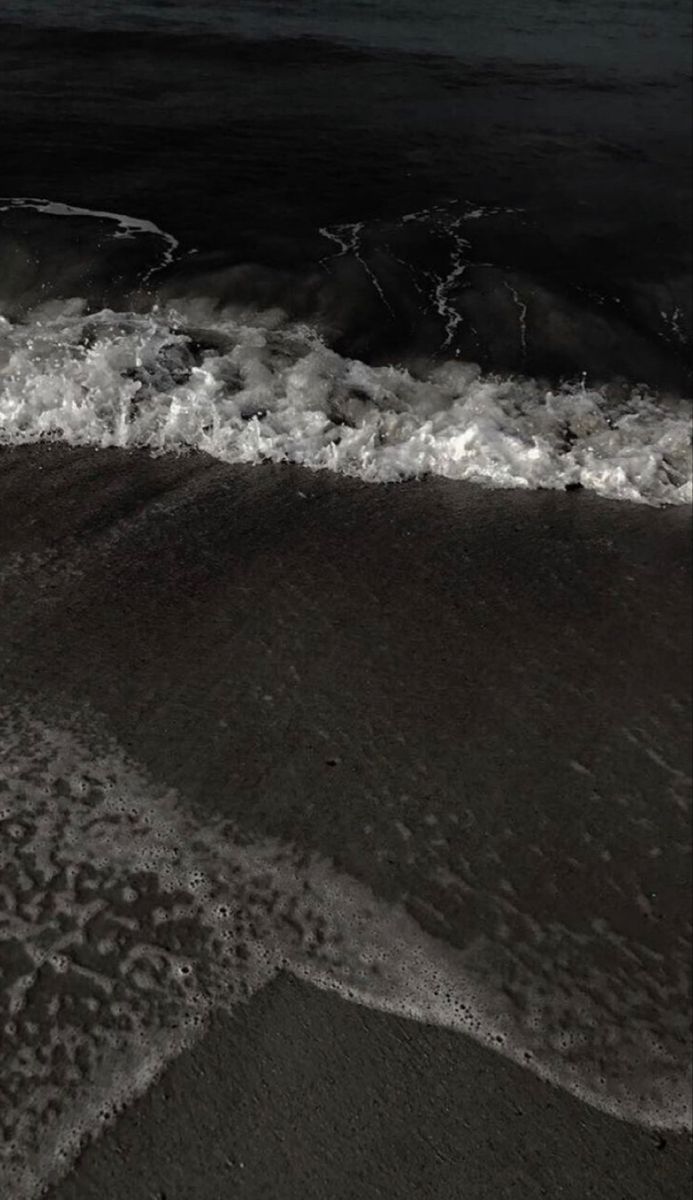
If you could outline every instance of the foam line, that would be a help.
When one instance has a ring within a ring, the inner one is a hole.
[[[506,944],[480,932],[460,951],[425,933],[413,918],[320,858],[274,841],[251,842],[226,817],[190,815],[177,795],[158,786],[108,738],[79,719],[37,717],[24,709],[0,709],[2,936],[14,946],[0,989],[4,1140],[0,1155],[0,1182],[6,1195],[29,1200],[69,1165],[83,1145],[154,1080],[169,1059],[203,1032],[213,1011],[245,1002],[282,969],[353,1002],[460,1031],[612,1115],[665,1129],[690,1126],[690,1092],[678,1014],[688,989],[677,995],[647,950],[635,941],[611,943],[605,960],[600,933],[574,937],[569,929],[539,928],[526,945]],[[629,1019],[634,996],[645,997],[650,1018]],[[499,877],[498,914],[513,910]],[[439,882],[452,889],[463,884],[448,870]]]
[[[44,199],[20,197],[0,197],[0,212],[16,209],[28,209],[50,216],[84,217],[115,222],[117,228],[112,235],[114,238],[131,239],[138,235],[152,235],[163,240],[167,244],[161,262],[154,267],[149,269],[143,277],[141,282],[146,283],[153,274],[163,269],[174,261],[180,242],[171,234],[161,229],[151,221],[118,213],[87,208]]]

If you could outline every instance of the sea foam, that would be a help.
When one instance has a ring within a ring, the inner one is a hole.
[[[692,497],[690,402],[634,387],[625,392],[578,382],[551,389],[533,378],[484,375],[475,364],[456,360],[375,367],[330,350],[315,329],[288,323],[281,312],[220,311],[204,299],[173,302],[144,313],[103,311],[87,314],[82,300],[45,304],[20,324],[0,318],[0,444],[14,445],[52,438],[74,445],[146,447],[155,452],[198,449],[228,463],[292,462],[313,469],[327,469],[375,482],[389,482],[432,474],[506,487],[561,489],[580,486],[609,497],[658,505],[687,503]]]
[[[189,811],[179,795],[154,781],[84,714],[65,716],[1,708],[0,891],[2,898],[0,1015],[4,1137],[0,1163],[2,1194],[28,1200],[68,1167],[86,1138],[99,1133],[123,1107],[147,1088],[171,1058],[204,1033],[211,1012],[244,1002],[282,970],[352,1001],[464,1032],[607,1112],[662,1128],[678,1129],[690,1125],[690,1084],[685,1046],[686,968],[682,965],[680,990],[672,992],[670,967],[632,941],[623,945],[599,933],[571,937],[563,927],[537,927],[529,941],[508,943],[476,930],[463,950],[428,935],[402,906],[387,902],[315,853],[270,840],[254,840],[224,815]]]

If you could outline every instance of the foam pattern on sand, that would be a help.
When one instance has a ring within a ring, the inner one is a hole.
[[[293,462],[314,469],[328,469],[381,483],[433,473],[503,487],[546,488],[586,487],[604,496],[656,504],[683,504],[693,498],[689,402],[657,396],[639,387],[621,393],[574,384],[552,391],[533,379],[483,376],[474,364],[453,360],[426,367],[370,366],[331,351],[313,330],[286,326],[281,313],[220,313],[202,301],[190,301],[145,314],[102,312],[85,316],[81,301],[47,304],[22,325],[0,319],[0,444],[17,444],[55,437],[74,445],[147,447],[156,452],[197,448],[229,463]]]
[[[282,969],[360,1003],[466,1032],[586,1100],[617,1115],[671,1129],[690,1124],[690,1094],[685,1047],[686,968],[673,992],[656,957],[604,942],[605,962],[600,968],[589,936],[566,948],[559,929],[547,930],[507,967],[508,948],[478,936],[462,952],[428,936],[403,909],[386,903],[319,857],[279,843],[251,841],[228,820],[186,812],[178,797],[155,784],[109,740],[82,721],[78,735],[64,722],[38,720],[23,710],[4,710],[0,772],[0,956],[0,1055],[4,1136],[0,1173],[1,1194],[27,1200],[68,1167],[86,1137],[95,1135],[155,1078],[167,1061],[204,1031],[210,1011],[243,1002]],[[571,960],[588,962],[573,975]]]

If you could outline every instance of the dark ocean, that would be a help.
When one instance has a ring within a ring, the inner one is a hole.
[[[56,415],[64,390],[39,354],[27,363],[25,318],[49,301],[72,301],[49,312],[68,319],[70,343],[98,340],[105,353],[119,335],[101,321],[85,330],[80,316],[102,310],[160,314],[143,366],[126,365],[141,387],[136,401],[171,429],[169,394],[200,404],[200,386],[185,389],[194,366],[215,376],[204,418],[189,420],[179,440],[211,448],[209,406],[219,414],[222,391],[228,421],[214,443],[221,458],[281,457],[388,479],[431,471],[531,486],[583,484],[610,494],[661,501],[690,498],[690,472],[686,431],[691,361],[691,19],[688,3],[494,3],[454,0],[333,3],[73,3],[8,0],[0,16],[0,301],[5,327],[5,437],[69,431]],[[271,327],[275,343],[260,354],[269,387],[238,377],[238,321],[246,328]],[[19,416],[16,392],[32,376],[50,399]],[[323,414],[324,437],[286,439],[308,412]],[[302,378],[300,403],[287,405],[286,354]],[[363,457],[374,436],[396,447],[382,463]],[[60,372],[80,379],[103,411],[92,381],[73,360]],[[543,465],[526,465],[517,449],[538,440]],[[478,373],[505,381],[490,405]],[[373,377],[365,368],[393,366],[408,376]],[[313,334],[334,355],[317,363]],[[431,421],[428,451],[421,450],[422,426]],[[131,427],[131,445],[154,436]],[[624,446],[612,426],[630,422]],[[47,334],[63,346],[66,325]],[[115,438],[112,418],[97,436]],[[476,417],[494,428],[477,437]],[[392,411],[411,417],[405,433]],[[119,411],[131,402],[126,379]]]

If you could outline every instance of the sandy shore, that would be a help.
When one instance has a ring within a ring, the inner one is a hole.
[[[258,996],[235,1020],[221,1019],[200,1044],[174,1061],[156,1086],[85,1153],[70,1177],[50,1192],[50,1200],[99,1200],[104,1196],[134,1200],[266,1200],[494,1200],[499,1197],[521,1200],[585,1200],[685,1200],[690,1182],[690,1142],[685,1136],[663,1138],[600,1114],[460,1035],[372,1012],[285,979]]]
[[[665,996],[677,996],[674,974],[690,935],[687,786],[690,776],[690,516],[573,494],[497,492],[441,481],[377,487],[291,468],[229,468],[199,457],[153,460],[143,454],[30,447],[1,453],[0,571],[3,691],[7,702],[93,709],[127,753],[198,812],[223,812],[251,832],[319,851],[382,898],[401,901],[425,931],[457,948],[497,923],[501,892],[513,898],[502,951],[531,943],[530,930],[555,932],[599,961],[598,929],[610,931],[605,960],[621,945],[649,956]],[[678,1134],[664,1139],[593,1110],[463,1036],[359,1008],[282,979],[169,1065],[161,1080],[85,1153],[53,1196],[216,1197],[518,1196],[676,1197],[685,1195],[688,1141]]]

